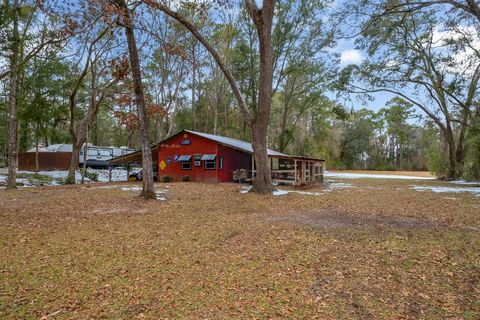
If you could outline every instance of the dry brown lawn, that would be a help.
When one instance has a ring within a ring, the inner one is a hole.
[[[158,184],[157,189],[166,189],[166,201],[141,201],[134,192],[113,188],[98,188],[103,185],[27,188],[16,191],[0,191],[0,319],[85,319],[89,318],[120,319],[275,319],[279,318],[320,319],[479,319],[480,312],[480,198],[467,193],[441,194],[411,190],[411,185],[445,185],[436,181],[372,180],[348,180],[355,188],[337,189],[317,196],[292,193],[282,196],[262,196],[254,194],[240,194],[238,185],[187,183]],[[322,193],[324,186],[307,191]]]

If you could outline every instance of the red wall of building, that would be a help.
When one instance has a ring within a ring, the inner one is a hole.
[[[181,181],[182,176],[190,176],[192,181],[215,182],[227,182],[232,181],[234,170],[243,168],[248,170],[251,165],[251,155],[247,153],[222,145],[214,141],[189,133],[181,132],[181,133],[168,139],[161,144],[158,150],[158,154],[159,176],[160,178],[166,175],[173,177],[175,181]],[[201,166],[197,167],[194,166],[194,154],[216,154],[216,165],[214,170],[205,169],[205,161],[201,161]],[[181,162],[174,163],[175,155],[179,156],[184,155],[192,155],[191,161],[192,167],[190,170],[183,170]],[[223,169],[219,169],[219,158],[223,156]],[[164,168],[161,167],[162,161],[165,165]],[[166,160],[170,157],[170,162]],[[189,144],[185,144],[188,140]]]
[[[199,136],[183,132],[168,139],[160,145],[158,152],[159,177],[169,175],[173,177],[175,181],[181,181],[182,176],[190,176],[193,181],[217,182],[217,173],[218,167],[214,170],[206,170],[204,166],[204,161],[202,161],[200,167],[195,167],[193,159],[194,154],[218,154],[217,143]],[[179,156],[184,155],[192,155],[191,163],[193,167],[189,170],[182,170],[182,163],[180,162],[175,163],[174,160],[175,155]],[[161,166],[162,160],[165,165],[164,169],[162,170]],[[188,140],[191,144],[181,144]],[[170,163],[166,160],[170,157]]]
[[[219,170],[218,173],[219,181],[223,182],[227,182],[232,181],[233,175],[233,171],[240,169],[244,169],[251,170],[251,155],[245,152],[222,145],[218,145],[219,155],[221,157],[223,157],[223,170]]]

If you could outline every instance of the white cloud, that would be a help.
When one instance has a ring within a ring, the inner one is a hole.
[[[341,65],[354,64],[358,64],[362,62],[364,58],[362,53],[358,50],[354,49],[346,49],[348,50],[343,50],[341,53],[341,57],[340,61]]]
[[[442,55],[453,59],[453,63],[449,65],[445,64],[443,66],[447,72],[455,73],[464,71],[468,75],[472,75],[475,69],[476,68],[472,68],[472,62],[475,63],[479,60],[475,52],[480,50],[480,40],[477,33],[477,29],[475,27],[467,26],[465,27],[461,26],[456,30],[442,30],[436,27],[433,31],[432,40],[432,46],[440,56]],[[466,46],[461,50],[455,50],[450,46],[448,44],[448,40],[467,41],[471,47]]]

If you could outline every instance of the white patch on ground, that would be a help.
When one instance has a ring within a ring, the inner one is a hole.
[[[332,190],[337,189],[354,188],[352,184],[348,183],[345,183],[333,182],[328,184],[327,189],[331,189]]]
[[[285,190],[281,190],[277,189],[273,191],[273,195],[276,196],[280,196],[288,194],[290,191]]]
[[[458,180],[456,181],[450,181],[449,183],[460,185],[479,185],[480,187],[480,181],[468,181],[462,180]]]
[[[364,178],[381,179],[393,179],[414,180],[434,180],[434,177],[429,177],[407,176],[403,175],[375,174],[355,173],[332,172],[327,171],[324,173],[324,177],[334,178],[341,179],[360,179]]]
[[[354,188],[353,184],[345,183],[329,182],[331,183],[326,184],[327,186],[325,189],[319,192],[315,192],[295,190],[275,189],[272,194],[275,196],[281,196],[286,195],[290,193],[295,193],[303,195],[308,195],[319,196],[325,194],[326,192],[330,192],[336,189]],[[249,192],[252,188],[252,186],[242,186],[240,193],[245,194]]]
[[[165,197],[163,192],[157,191],[156,190],[155,195],[156,200],[162,201],[166,201],[167,200],[166,197]]]
[[[252,186],[242,186],[242,188],[240,192],[240,193],[245,194],[249,192],[250,192],[250,191],[252,188]]]
[[[23,184],[23,186],[27,187],[31,187],[32,185],[32,184],[28,179],[24,178],[18,178],[16,179],[17,183],[22,184]]]
[[[62,181],[66,179],[68,175],[68,171],[39,171],[38,174],[48,176],[52,178],[52,181],[48,182],[44,182],[43,186],[44,185],[51,186],[61,185]],[[78,184],[81,180],[81,173],[78,171],[76,171],[75,176],[76,181]],[[36,174],[32,171],[18,171],[18,173]],[[90,182],[90,180],[89,179],[85,177],[85,182]],[[17,179],[17,182],[21,182],[20,179]]]
[[[434,186],[419,186],[413,185],[412,188],[413,189],[417,191],[429,191],[439,193],[453,193],[468,192],[473,194],[476,196],[480,197],[480,187],[470,187],[464,188],[460,187],[456,187]]]
[[[54,186],[61,185],[68,175],[68,171],[57,170],[53,171],[39,171],[38,174],[48,176],[52,178],[52,181],[48,182],[42,182],[42,185],[50,186]],[[123,182],[128,180],[127,171],[122,169],[113,169],[111,182]],[[105,169],[94,169],[88,168],[87,171],[93,173],[98,173],[98,182],[109,182],[109,171]],[[17,178],[17,183],[21,183],[25,186],[35,186],[36,184],[28,179],[22,178]],[[77,170],[75,174],[75,179],[78,184],[81,180],[81,172]],[[5,184],[7,179],[7,175],[0,175],[0,184]],[[35,174],[35,172],[31,171],[18,171],[18,173]],[[92,181],[85,176],[85,182],[89,183],[94,181]]]
[[[140,192],[142,189],[142,187],[137,185],[131,186],[133,185],[110,185],[106,186],[102,186],[94,187],[96,189],[114,189],[124,191]],[[168,190],[162,189],[158,189],[160,190],[155,190],[155,198],[162,201],[167,200],[164,194],[168,192]]]

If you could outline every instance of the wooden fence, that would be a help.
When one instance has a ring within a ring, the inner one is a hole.
[[[38,158],[39,170],[68,170],[70,164],[71,158],[71,152],[38,152]],[[34,152],[19,153],[18,166],[18,170],[25,170],[32,171],[36,170],[36,153]]]

